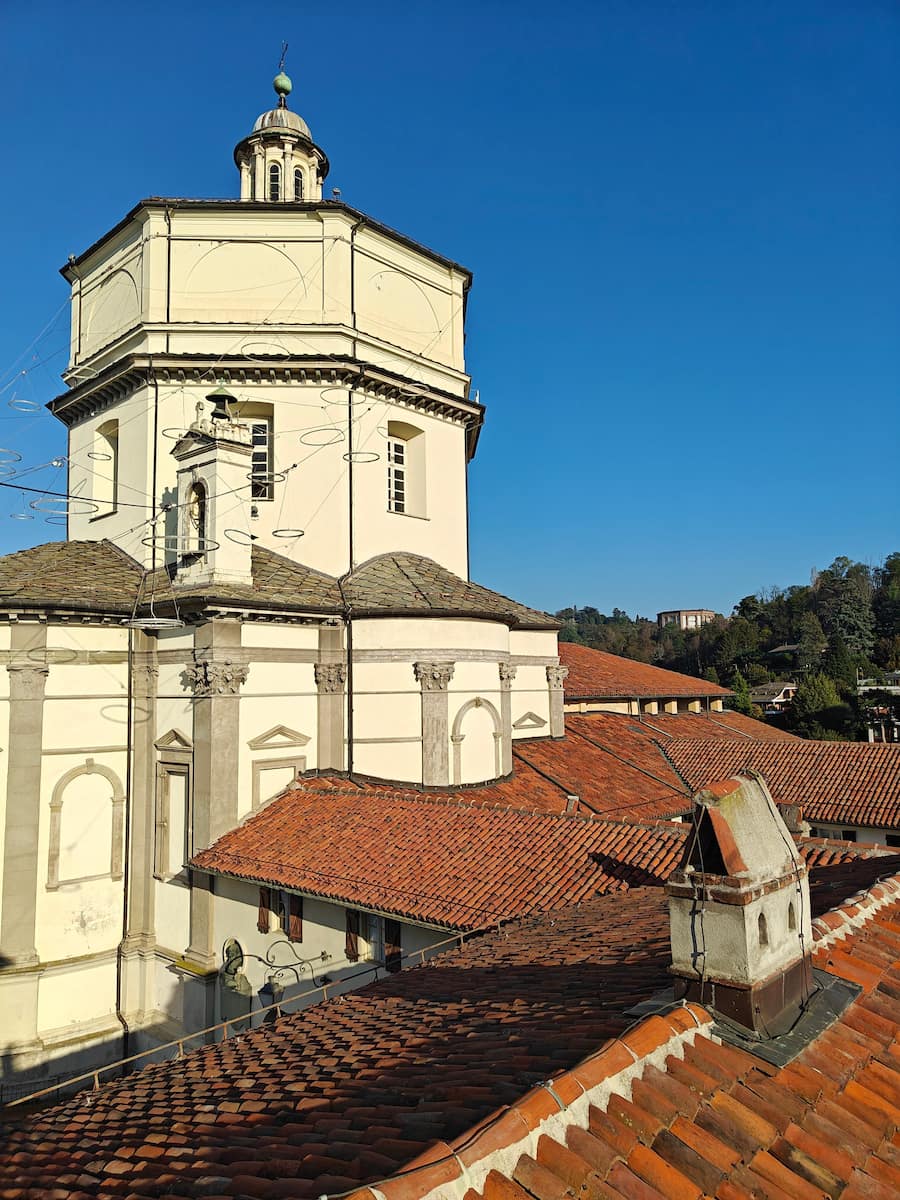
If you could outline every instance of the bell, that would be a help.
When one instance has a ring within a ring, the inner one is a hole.
[[[211,414],[211,421],[231,421],[230,404],[235,401],[235,397],[228,393],[221,383],[214,391],[207,395],[206,399],[213,404],[213,410]]]

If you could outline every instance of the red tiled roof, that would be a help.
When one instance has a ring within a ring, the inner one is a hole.
[[[710,1036],[709,1014],[694,1004],[651,1018],[583,1063],[534,1090],[485,1127],[460,1136],[403,1180],[379,1185],[385,1200],[412,1200],[429,1192],[442,1171],[443,1195],[494,1200],[557,1200],[573,1195],[650,1200],[747,1200],[757,1197],[767,1200],[893,1200],[900,1192],[900,881],[895,880],[815,924],[815,965],[864,988],[852,1005],[789,1064],[779,1068]],[[351,1200],[371,1200],[369,1190],[355,1192]],[[868,923],[857,929],[863,910]]]
[[[216,1045],[211,1045],[7,1124],[0,1134],[0,1190],[11,1187],[22,1200],[45,1200],[58,1194],[87,1199],[220,1196],[312,1198],[385,1177],[440,1139],[453,1138],[552,1073],[571,1067],[626,1027],[625,1009],[665,986],[669,956],[665,895],[659,887],[600,897],[568,911],[513,924],[412,969]]]
[[[660,748],[676,738],[733,739],[738,731],[742,742],[755,737],[765,740],[785,739],[798,744],[801,740],[736,713],[645,716],[638,717],[614,713],[596,712],[584,715],[571,713],[566,715],[567,738],[560,740],[543,739],[515,740],[513,749],[517,772],[525,763],[560,785],[560,794],[553,798],[553,810],[561,811],[560,797],[566,793],[578,796],[582,809],[620,820],[646,820],[667,819],[689,812],[692,792]],[[532,776],[521,778],[518,803],[535,807],[530,797]],[[499,784],[498,791],[509,785]]]
[[[739,1060],[707,1039],[697,1052],[685,1049],[685,1070],[669,1061],[664,1072],[642,1061],[647,1052],[695,1026],[693,1017],[650,1018],[631,1031],[626,1009],[654,994],[668,982],[668,917],[662,888],[641,888],[596,898],[576,908],[530,917],[469,941],[462,948],[360,990],[127,1077],[41,1111],[11,1117],[0,1135],[0,1193],[24,1200],[219,1196],[311,1198],[384,1179],[426,1153],[440,1157],[448,1142],[471,1144],[479,1122],[497,1134],[560,1108],[538,1083],[547,1079],[564,1105],[594,1082],[639,1061],[644,1084],[661,1090],[652,1112],[694,1095],[698,1108],[711,1084],[733,1089],[732,1098],[744,1105],[743,1085],[755,1092],[754,1105],[776,1102],[764,1083],[770,1068]],[[848,1010],[840,1037],[827,1044],[831,1067],[814,1060],[799,1074],[785,1068],[785,1117],[798,1118],[797,1081],[806,1089],[805,1107],[831,1120],[825,1101],[833,1099],[844,1112],[837,1144],[846,1148],[883,1104],[861,1096],[842,1104],[834,1074],[855,1064],[865,1072],[871,1036],[887,1047],[885,1015],[896,1029],[897,976]],[[852,959],[858,973],[900,957],[894,911],[883,910],[875,937],[852,930],[868,903],[856,901],[816,925],[830,971]],[[643,1125],[652,1093],[636,1084],[632,1102],[611,1103],[606,1117],[623,1125],[624,1162],[638,1141],[648,1135],[653,1153],[665,1152],[662,1123],[677,1137],[688,1126],[669,1120]],[[703,1132],[736,1139],[751,1116],[711,1099],[708,1117],[684,1116],[697,1125],[694,1146],[709,1146]],[[853,882],[845,878],[828,905],[850,896]],[[395,1184],[384,1184],[388,1200],[403,1200]],[[883,1097],[883,1090],[858,1076],[859,1084]],[[597,1117],[595,1127],[613,1132],[617,1127]],[[409,1175],[406,1200],[418,1194]],[[870,872],[872,859],[858,858],[859,866]],[[623,1153],[615,1148],[604,1169]],[[742,1194],[719,1192],[721,1200]]]
[[[574,643],[560,642],[559,647],[560,661],[570,670],[564,684],[565,700],[570,701],[593,699],[634,698],[723,697],[731,694],[728,690],[710,682],[611,654]]]
[[[900,828],[900,745],[806,741],[789,742],[717,741],[699,740],[676,740],[665,744],[664,752],[692,788],[698,788],[708,779],[725,777],[750,767],[763,774],[776,802],[800,804],[808,821],[885,828]]]
[[[669,737],[682,738],[713,738],[726,739],[738,736],[763,741],[780,741],[797,742],[805,740],[760,720],[729,710],[720,713],[698,714],[667,714],[641,716],[640,723]]]
[[[515,764],[527,764],[559,782],[565,791],[578,796],[582,805],[590,811],[619,820],[641,820],[664,819],[691,811],[690,791],[659,750],[654,740],[659,734],[636,723],[633,718],[606,714],[583,716],[566,714],[566,738],[561,740],[539,739],[513,742]]]
[[[678,863],[682,852],[683,830],[675,825],[628,825],[587,817],[524,811],[478,803],[479,789],[451,796],[318,778],[301,782],[191,860],[195,867],[398,915],[414,921],[458,929],[476,929],[537,910],[559,907],[635,884],[662,883]]]

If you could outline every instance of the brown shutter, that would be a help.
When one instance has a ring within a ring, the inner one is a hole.
[[[289,899],[288,938],[290,942],[301,942],[303,937],[303,900],[302,896],[291,895]]]
[[[268,933],[270,920],[270,889],[265,887],[260,887],[259,892],[259,903],[257,927],[260,933]]]
[[[401,943],[401,926],[399,922],[386,918],[384,922],[384,941],[385,967],[390,972],[400,971],[402,954]]]
[[[345,954],[347,961],[356,962],[359,958],[359,912],[347,909],[346,914],[346,931]]]

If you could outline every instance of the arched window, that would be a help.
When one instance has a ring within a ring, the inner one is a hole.
[[[298,167],[295,167],[294,172],[294,200],[299,201],[303,199],[303,176],[302,169]]]
[[[758,919],[758,928],[759,944],[761,947],[768,946],[769,943],[766,918],[764,914],[760,912]]]
[[[202,554],[206,551],[207,533],[207,494],[205,486],[201,483],[195,483],[191,486],[188,496],[185,547],[185,554]]]
[[[281,169],[278,163],[272,163],[269,167],[269,195],[268,197],[270,201],[279,201],[281,198]]]
[[[92,487],[91,498],[99,506],[95,516],[101,516],[116,511],[119,462],[119,442],[118,421],[112,418],[98,426],[94,434],[93,443],[89,456],[92,461]]]

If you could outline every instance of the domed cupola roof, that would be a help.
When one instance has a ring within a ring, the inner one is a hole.
[[[254,123],[252,134],[271,129],[277,131],[290,130],[312,140],[311,133],[307,124],[300,116],[287,108],[287,97],[292,90],[292,82],[284,71],[279,71],[273,81],[273,87],[279,98],[278,106],[261,114]]]
[[[314,143],[309,127],[301,116],[287,108],[287,98],[292,90],[292,81],[280,66],[272,84],[279,100],[277,106],[260,114],[249,133],[235,147],[234,160],[241,173],[241,199],[274,202],[319,201],[322,197],[322,184],[328,173],[329,165],[324,151]]]

